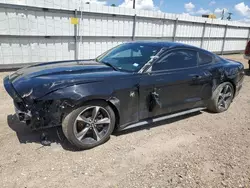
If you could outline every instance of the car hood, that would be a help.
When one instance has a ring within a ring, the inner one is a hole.
[[[101,63],[95,61],[89,60],[76,60],[72,61],[63,61],[51,62],[36,64],[23,68],[15,72],[9,76],[9,79],[15,89],[21,98],[28,100],[33,100],[41,97],[51,92],[71,85],[82,84],[93,82],[98,82],[102,81],[106,78],[118,75],[126,74],[125,72],[115,71],[113,68]]]

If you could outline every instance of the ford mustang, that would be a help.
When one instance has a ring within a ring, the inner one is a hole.
[[[94,147],[107,141],[114,130],[121,130],[186,114],[206,109],[210,111],[219,113],[227,110],[241,88],[244,76],[244,68],[242,63],[220,57],[212,53],[199,48],[179,43],[165,42],[131,42],[122,44],[107,51],[95,59],[48,62],[36,64],[23,68],[4,78],[4,85],[6,90],[13,99],[17,115],[20,121],[24,122],[32,129],[37,129],[61,126],[66,137],[72,144],[81,149],[86,149]]]

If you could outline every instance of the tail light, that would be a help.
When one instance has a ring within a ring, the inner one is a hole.
[[[245,55],[250,55],[250,41],[248,41],[245,51]]]

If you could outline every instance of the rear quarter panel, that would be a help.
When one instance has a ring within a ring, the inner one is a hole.
[[[239,90],[242,86],[242,84],[244,77],[244,67],[242,63],[227,59],[220,59],[222,60],[218,62],[213,65],[211,71],[214,77],[214,87],[212,88],[216,89],[217,86],[224,82],[228,81],[233,84],[235,91],[235,95],[237,95],[239,91]]]

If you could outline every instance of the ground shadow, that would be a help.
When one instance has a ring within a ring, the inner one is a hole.
[[[58,127],[50,128],[46,130],[41,130],[33,131],[25,124],[20,122],[17,117],[16,115],[8,115],[7,117],[7,121],[10,128],[14,131],[15,131],[20,143],[26,144],[27,143],[37,143],[41,144],[41,147],[45,146],[43,142],[45,133],[47,135],[46,139],[51,143],[56,143],[61,145],[63,149],[71,151],[78,151],[80,150],[76,148],[71,144],[70,144],[64,135],[62,131],[61,127]]]
[[[245,74],[246,76],[250,76],[250,70],[249,69],[245,69]]]
[[[46,130],[43,130],[33,131],[23,123],[22,123],[17,119],[16,115],[8,115],[7,120],[9,127],[14,131],[15,131],[20,143],[26,144],[27,143],[37,143],[41,144],[41,147],[43,147],[41,136],[44,132],[45,133],[49,136],[47,138],[49,142],[54,143],[60,144],[61,145],[63,149],[71,151],[81,151],[68,142],[62,131],[61,127],[50,128]],[[117,136],[131,133],[132,132],[136,132],[138,131],[147,129],[148,130],[152,128],[168,124],[173,123],[177,121],[201,114],[201,112],[194,112],[194,113],[178,117],[165,120],[155,123],[152,123],[149,119],[148,124],[141,126],[129,129],[122,131],[115,131],[112,135]]]

